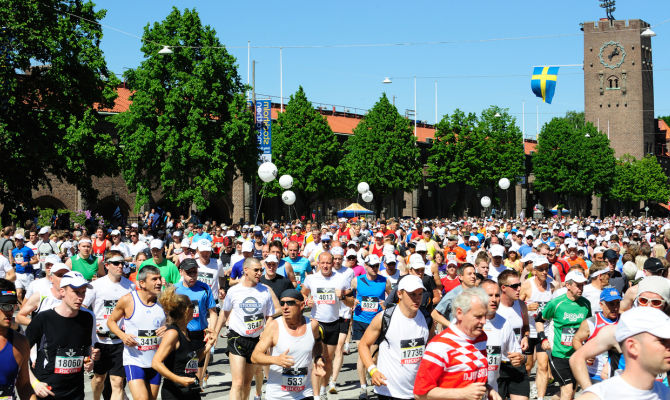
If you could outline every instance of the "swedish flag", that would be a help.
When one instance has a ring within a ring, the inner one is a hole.
[[[555,90],[559,67],[542,66],[544,67],[534,67],[531,82],[531,87],[533,92],[537,97],[541,97],[545,102],[551,104]]]

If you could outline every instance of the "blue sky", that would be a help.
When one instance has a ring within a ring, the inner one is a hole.
[[[414,86],[412,77],[417,76],[417,101],[418,119],[433,123],[435,119],[435,81],[437,81],[437,103],[438,119],[456,109],[478,113],[492,104],[507,108],[522,127],[522,105],[525,101],[525,136],[535,136],[538,110],[540,125],[570,110],[583,111],[583,77],[581,67],[561,68],[553,102],[550,106],[534,96],[530,88],[532,65],[557,64],[581,64],[583,60],[583,38],[579,29],[580,22],[597,20],[605,15],[597,0],[527,1],[391,1],[342,1],[338,2],[276,1],[195,1],[117,0],[98,2],[98,7],[107,9],[102,46],[109,68],[116,73],[138,66],[142,58],[139,39],[120,33],[118,29],[141,37],[145,24],[162,20],[174,6],[180,9],[196,8],[204,24],[212,26],[220,39],[237,59],[240,75],[247,80],[247,41],[253,46],[278,46],[446,42],[452,43],[372,47],[284,48],[283,53],[283,93],[286,100],[301,84],[312,102],[363,109],[370,108],[385,91],[389,97],[395,96],[395,103],[401,113],[414,108]],[[655,99],[655,115],[670,115],[670,98],[665,94],[670,86],[670,9],[666,0],[618,0],[614,14],[617,19],[643,19],[652,25],[657,36],[652,39]],[[279,50],[275,48],[251,48],[251,58],[256,60],[256,93],[280,96]],[[381,84],[386,75],[394,79],[392,84]],[[492,39],[528,37],[528,39],[486,41]]]

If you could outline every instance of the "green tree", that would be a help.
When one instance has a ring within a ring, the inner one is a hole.
[[[666,203],[670,198],[670,189],[668,185],[668,179],[655,156],[648,155],[639,160],[628,154],[626,154],[617,160],[615,173],[611,189],[607,196],[625,203],[628,208],[638,208],[631,205],[635,203],[642,201],[649,202],[649,201]]]
[[[239,77],[234,58],[222,45],[211,27],[202,25],[198,13],[187,9],[182,12],[174,8],[164,21],[145,26],[142,50],[146,58],[138,68],[126,72],[127,83],[134,92],[129,111],[113,117],[120,134],[120,144],[124,150],[118,161],[129,189],[137,193],[136,207],[148,203],[151,190],[160,189],[167,200],[179,207],[194,202],[198,208],[206,208],[211,200],[223,195],[230,190],[232,180],[241,173],[248,179],[254,176],[259,153],[253,126],[253,116],[247,107],[243,93],[244,87]],[[159,56],[160,44],[173,46],[173,54]]]
[[[586,123],[581,127],[569,113],[567,117],[554,118],[544,125],[538,137],[538,143],[537,150],[533,157],[533,172],[535,176],[534,186],[538,192],[552,192],[558,195],[559,201],[580,212],[584,212],[592,194],[605,194],[611,185],[615,170],[615,163],[614,152],[606,135],[601,133],[590,123]]]
[[[420,155],[412,129],[408,120],[399,114],[396,107],[390,103],[385,93],[353,131],[353,135],[346,140],[344,147],[345,153],[340,166],[342,175],[346,177],[347,186],[353,194],[358,182],[364,181],[369,184],[374,195],[376,206],[380,207],[382,199],[400,190],[408,192],[414,189],[422,178],[422,167],[419,159]]]
[[[443,188],[449,184],[456,183],[476,187],[481,184],[479,172],[483,167],[482,161],[479,155],[482,141],[477,128],[478,119],[475,113],[466,114],[457,108],[453,114],[444,116],[436,126],[435,138],[429,151],[428,162],[428,181],[437,184]]]
[[[97,21],[105,17],[105,10],[95,11],[93,2],[80,0],[4,0],[0,7],[0,92],[0,157],[3,161],[0,171],[0,201],[7,207],[20,202],[28,203],[32,202],[32,190],[42,185],[49,185],[52,178],[75,184],[87,200],[93,200],[97,194],[92,188],[91,177],[115,173],[116,150],[111,136],[98,127],[100,119],[93,107],[111,106],[116,96],[115,88],[118,81],[107,69],[100,45],[102,30]]]
[[[278,115],[277,123],[273,125],[273,161],[282,175],[289,174],[295,179],[292,189],[305,203],[305,207],[308,211],[312,202],[316,200],[331,197],[340,190],[337,168],[341,157],[339,144],[325,117],[315,110],[305,93],[301,85],[296,93],[291,96],[284,112]],[[276,182],[270,190],[273,195],[283,191]]]
[[[479,154],[483,168],[478,171],[478,180],[483,184],[490,187],[497,187],[497,182],[503,177],[508,178],[512,182],[516,182],[516,177],[523,174],[525,156],[522,132],[516,124],[516,119],[509,114],[507,109],[502,109],[496,106],[492,106],[482,111],[478,126],[479,136],[483,138],[483,151]]]

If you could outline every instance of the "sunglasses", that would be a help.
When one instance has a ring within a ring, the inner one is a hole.
[[[17,305],[18,304],[2,303],[0,305],[0,311],[7,312],[12,312],[16,309]]]
[[[115,266],[119,266],[124,264],[124,262],[120,261],[109,261],[109,264],[111,264]]]
[[[520,288],[521,287],[521,283],[516,283],[514,284],[508,285],[504,285],[502,286],[506,286],[515,290]]]
[[[293,306],[297,305],[297,301],[295,300],[289,300],[287,301],[280,301],[280,306]]]
[[[651,299],[644,297],[638,297],[637,301],[640,306],[650,306],[654,308],[661,308],[665,302],[664,300],[660,299]]]

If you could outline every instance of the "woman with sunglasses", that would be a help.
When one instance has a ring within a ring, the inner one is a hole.
[[[169,400],[197,400],[201,398],[199,381],[197,380],[198,364],[210,350],[214,341],[208,338],[204,347],[200,347],[201,343],[191,340],[187,325],[192,320],[194,305],[186,295],[177,294],[175,286],[170,286],[159,296],[159,301],[165,312],[167,321],[167,329],[155,354],[152,361],[152,368],[165,378],[161,392],[162,399]]]
[[[33,392],[30,386],[29,375],[29,344],[26,338],[12,328],[14,312],[18,304],[18,300],[14,283],[0,277],[0,398],[13,398],[15,389],[20,400],[29,400]]]

